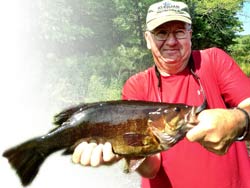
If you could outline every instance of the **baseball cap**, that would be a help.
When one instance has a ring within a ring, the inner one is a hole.
[[[146,21],[147,30],[152,31],[152,30],[166,22],[173,21],[180,21],[185,22],[190,24],[192,23],[190,14],[189,13],[189,9],[187,5],[185,3],[176,1],[166,0],[162,0],[164,1],[158,2],[156,3],[151,5],[148,10]]]

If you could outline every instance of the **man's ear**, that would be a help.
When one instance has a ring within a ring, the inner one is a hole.
[[[149,37],[150,37],[150,34],[147,30],[144,35],[144,36],[146,40],[147,47],[150,51],[151,48],[151,45]]]

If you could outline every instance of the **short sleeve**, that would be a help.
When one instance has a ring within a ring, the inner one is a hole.
[[[250,97],[250,80],[244,73],[240,68],[236,62],[226,53],[223,51],[217,48],[212,48],[210,52],[212,53],[210,57],[213,59],[212,64],[213,62],[213,67],[216,74],[216,77],[218,85],[220,89],[221,94],[227,105],[232,106],[236,106],[242,101],[245,99]]]
[[[137,74],[129,78],[126,82],[123,87],[122,94],[122,99],[125,100],[142,100],[144,99],[143,94],[145,92],[142,83],[144,78]]]

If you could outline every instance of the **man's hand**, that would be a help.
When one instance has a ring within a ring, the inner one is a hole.
[[[90,166],[95,167],[99,166],[103,164],[112,164],[122,158],[117,155],[113,153],[111,144],[107,141],[104,145],[102,144],[97,144],[94,142],[81,142],[75,149],[72,156],[72,161],[77,164],[80,164],[84,166]],[[161,161],[160,163],[161,159],[160,153],[153,155],[146,158],[140,166],[136,169],[139,174],[145,177],[150,178],[154,177],[157,173],[160,167]]]
[[[83,142],[79,144],[75,149],[72,156],[72,161],[77,164],[78,163],[84,166],[89,166],[96,167],[102,164],[109,164],[119,160],[119,157],[113,153],[111,144],[108,142],[104,144],[98,144],[94,142],[86,143],[88,142]]]
[[[186,136],[188,140],[192,142],[196,141],[200,143],[204,147],[208,150],[217,154],[221,155],[225,154],[230,146],[235,140],[239,136],[243,133],[245,125],[244,114],[240,110],[234,109],[209,109],[201,112],[198,116],[199,123],[193,128],[188,132]]]

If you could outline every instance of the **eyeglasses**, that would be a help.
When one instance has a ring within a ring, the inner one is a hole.
[[[170,32],[171,31],[165,30],[161,29],[163,30],[154,31],[150,31],[154,36],[156,40],[160,41],[164,41],[167,40],[171,32],[172,33],[173,33],[174,37],[177,39],[183,39],[187,38],[187,35],[188,31],[191,31],[191,29],[178,29],[174,31]]]

